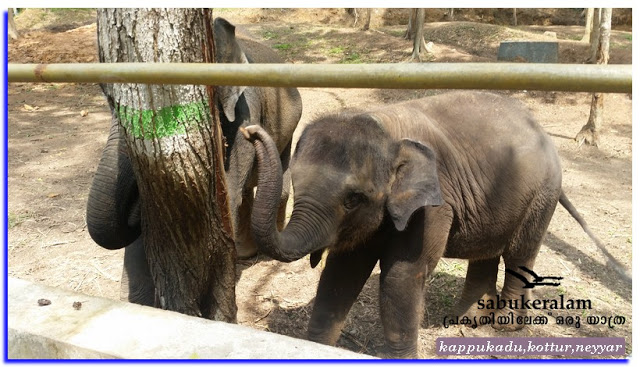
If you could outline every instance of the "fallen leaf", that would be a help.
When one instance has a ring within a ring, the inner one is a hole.
[[[26,111],[30,111],[30,112],[35,110],[35,108],[34,107],[27,104],[24,104],[23,106]]]
[[[80,113],[81,116],[84,117],[88,115],[88,111],[84,110],[83,109]]]
[[[48,194],[49,199],[50,198],[54,198],[59,196],[61,194],[57,193],[52,193]]]

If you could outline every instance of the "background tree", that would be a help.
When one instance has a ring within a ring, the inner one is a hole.
[[[413,49],[411,59],[412,62],[421,62],[420,52],[427,49],[426,43],[424,39],[424,28],[425,8],[420,8],[418,9],[413,9],[410,19],[414,20],[413,35],[412,34],[413,44]],[[409,32],[409,29],[406,31]]]
[[[363,24],[361,28],[361,30],[365,30],[363,31],[369,30],[370,26],[371,17],[371,13],[372,9],[370,8],[366,8],[364,9],[363,10]]]
[[[448,15],[448,20],[450,21],[454,21],[455,19],[455,13],[454,15],[455,8],[449,8],[448,14],[447,17]]]
[[[517,26],[518,25],[517,16],[517,8],[513,8],[512,18],[513,26]]]
[[[195,85],[103,84],[102,88],[111,109],[114,121],[123,133],[127,151],[132,163],[142,203],[141,211],[142,235],[159,306],[163,308],[205,318],[232,322],[236,322],[235,283],[235,253],[226,192],[223,162],[223,148],[213,86]],[[214,51],[211,12],[201,9],[99,9],[97,19],[99,62],[214,62]]]
[[[603,107],[604,93],[594,93],[592,99],[590,114],[587,124],[585,124],[575,138],[579,145],[585,144],[597,146],[599,142],[599,131],[603,123]],[[601,18],[599,22],[599,29],[597,53],[597,64],[607,64],[609,59],[609,45],[611,29],[611,22],[612,8],[603,8],[601,14]],[[597,8],[595,14],[600,13]],[[594,19],[600,17],[594,15]]]
[[[11,39],[18,39],[19,35],[13,17],[14,19],[13,9],[9,7],[8,12],[8,34]]]
[[[354,17],[353,27],[356,27],[360,23],[362,23],[360,29],[365,31],[369,29],[370,25],[372,9],[370,8],[347,8],[346,10],[348,14]]]
[[[586,8],[585,11],[585,31],[583,36],[581,40],[581,42],[590,42],[592,31],[593,33],[593,24],[594,8]]]
[[[409,17],[408,22],[407,28],[403,37],[407,40],[413,40],[413,39],[415,35],[415,26],[417,14],[417,9],[411,9]]]
[[[600,46],[601,26],[602,8],[594,8],[593,15],[591,23],[591,29],[589,38],[590,46],[590,50],[589,55],[586,62],[592,64],[597,63],[598,52],[599,44]]]

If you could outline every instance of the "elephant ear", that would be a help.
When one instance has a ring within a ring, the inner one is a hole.
[[[316,251],[315,251],[310,254],[310,264],[311,268],[315,268],[320,262],[322,259],[325,249],[321,249]]]
[[[215,58],[216,63],[249,63],[246,55],[241,48],[237,41],[235,34],[235,27],[225,19],[217,17],[214,21],[214,41],[216,53]],[[218,86],[218,97],[221,103],[225,115],[228,121],[236,121],[235,108],[238,100],[246,88],[246,86]]]
[[[387,209],[398,231],[404,230],[412,214],[417,210],[425,206],[437,206],[443,204],[437,170],[437,160],[435,152],[430,148],[419,142],[404,138],[399,144],[394,168],[395,172],[387,202]]]

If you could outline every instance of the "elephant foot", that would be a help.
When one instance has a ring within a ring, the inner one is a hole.
[[[520,330],[526,325],[522,322],[518,322],[518,318],[526,316],[527,313],[526,310],[516,309],[514,310],[506,308],[508,309],[503,309],[494,311],[495,315],[495,322],[491,324],[494,330],[511,332],[514,331]]]
[[[454,314],[459,320],[466,319],[470,320],[470,323],[462,323],[463,325],[474,328],[486,325],[487,323],[483,321],[487,317],[491,317],[491,310],[487,309],[486,306],[491,300],[495,300],[495,295],[490,293],[486,293],[483,295],[472,298],[463,299],[458,302],[454,308]]]
[[[389,331],[385,329],[385,346],[382,352],[382,358],[389,359],[418,359],[418,347],[417,343],[418,337],[417,329],[413,332],[406,333],[409,330],[389,332]]]
[[[495,293],[487,292],[487,293],[476,295],[472,295],[462,298],[454,307],[453,315],[458,316],[466,316],[470,317],[477,316],[483,316],[487,313],[483,312],[486,308],[483,306],[488,304],[491,300],[495,301]]]
[[[413,346],[407,348],[397,349],[390,347],[386,347],[383,353],[378,357],[385,359],[418,359],[417,346]]]
[[[256,256],[258,251],[256,244],[252,241],[245,241],[241,242],[237,242],[236,244],[237,258],[240,259],[247,259]]]
[[[311,323],[315,323],[311,319],[309,327],[307,331],[307,340],[322,344],[330,345],[335,346],[341,334],[342,327],[344,323],[342,322],[333,323],[331,322],[323,323],[321,327],[317,326],[314,327]]]
[[[495,321],[492,325],[494,329],[502,331],[516,331],[521,329],[525,326],[525,322],[523,321],[527,315],[526,303],[531,299],[531,294],[530,290],[525,290],[524,292],[518,287],[511,287],[512,281],[511,284],[507,284],[503,289],[501,293],[500,301],[495,303],[494,316]]]

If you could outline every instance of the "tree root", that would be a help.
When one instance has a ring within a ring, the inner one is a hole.
[[[574,139],[578,143],[578,147],[580,147],[584,144],[592,146],[598,147],[599,143],[599,136],[598,132],[593,129],[592,127],[587,124],[579,132]]]

